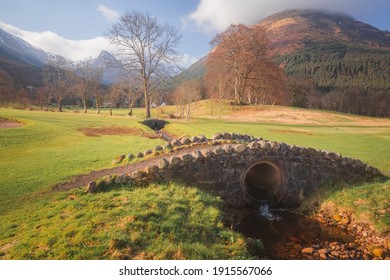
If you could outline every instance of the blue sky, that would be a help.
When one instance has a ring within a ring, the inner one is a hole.
[[[111,49],[104,35],[110,25],[116,21],[125,10],[136,10],[147,11],[151,14],[157,16],[161,22],[167,22],[177,27],[183,36],[179,50],[184,56],[183,65],[187,66],[203,56],[210,50],[208,43],[215,34],[223,31],[230,23],[239,23],[252,24],[276,12],[294,8],[312,8],[332,10],[347,13],[362,21],[366,22],[383,30],[390,30],[390,0],[384,0],[69,0],[65,1],[45,0],[0,0],[0,28],[19,36],[33,45],[48,51],[61,54],[74,59],[80,59],[97,56],[102,49]]]

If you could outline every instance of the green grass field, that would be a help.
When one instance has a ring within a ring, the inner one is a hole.
[[[83,128],[124,127],[147,133],[152,132],[141,124],[143,111],[139,109],[135,110],[135,117],[128,117],[125,109],[117,110],[112,118],[106,110],[99,116],[92,111],[87,114],[28,111],[9,109],[0,109],[0,118],[10,118],[22,121],[25,125],[18,128],[0,128],[0,258],[11,259],[101,259],[131,258],[162,259],[208,259],[249,258],[243,237],[222,225],[223,216],[218,207],[219,200],[192,187],[169,184],[165,186],[153,186],[137,189],[124,189],[97,195],[85,194],[81,188],[61,193],[51,191],[51,187],[75,175],[112,166],[111,162],[117,155],[142,151],[164,143],[160,140],[146,138],[142,133],[131,135],[103,135],[99,137],[86,136],[79,130]],[[204,134],[208,136],[221,131],[249,134],[271,140],[334,151],[346,156],[358,158],[378,168],[386,175],[390,176],[390,121],[310,110],[263,107],[255,108],[256,118],[247,120],[245,116],[235,115],[239,110],[235,108],[224,107],[225,118],[208,117],[210,103],[200,103],[194,106],[194,118],[189,121],[172,119],[165,130],[177,136]],[[175,107],[167,107],[162,111],[158,109],[154,110],[154,117],[174,113]],[[302,121],[290,122],[291,116],[301,115],[314,121],[306,123]],[[277,112],[273,115],[260,116],[264,109]],[[192,231],[200,237],[189,236]]]
[[[202,133],[209,137],[216,132],[223,131],[247,134],[266,139],[276,141],[280,141],[299,146],[313,147],[313,148],[332,151],[341,153],[342,155],[360,159],[372,165],[378,167],[385,175],[390,175],[390,161],[388,160],[390,153],[390,127],[344,126],[324,126],[280,124],[280,125],[275,124],[247,122],[236,122],[219,120],[199,119],[188,121],[173,122],[167,126],[166,131],[182,135],[197,135]]]

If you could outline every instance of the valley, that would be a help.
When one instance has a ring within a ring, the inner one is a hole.
[[[198,12],[180,17],[181,25],[165,23],[147,11],[123,10],[123,15],[101,4],[94,12],[99,12],[110,23],[103,35],[88,40],[66,39],[51,31],[27,31],[0,20],[0,260],[328,260],[390,260],[390,33],[343,13],[311,9],[291,9],[250,20],[250,25],[239,23],[215,27],[217,21],[195,22],[207,0],[200,2]],[[189,49],[199,45],[194,40],[210,38],[208,51],[197,57],[182,53],[181,42]],[[73,33],[89,26],[96,27],[86,14]],[[42,41],[52,42],[48,46],[61,51],[53,53],[32,45]],[[215,26],[206,32],[204,25]]]
[[[1,153],[1,207],[2,216],[0,252],[3,258],[30,259],[98,259],[137,258],[178,259],[251,258],[252,251],[247,251],[245,237],[223,226],[224,216],[219,198],[197,189],[196,184],[189,186],[175,183],[166,185],[152,185],[146,188],[126,187],[98,194],[85,194],[85,186],[67,191],[53,191],[52,186],[68,180],[75,175],[110,167],[112,159],[123,153],[137,153],[165,143],[160,139],[149,139],[144,136],[108,135],[93,137],[82,134],[80,128],[113,126],[134,127],[146,133],[154,133],[140,123],[143,111],[136,109],[134,118],[126,116],[126,111],[118,110],[112,118],[107,112],[99,116],[92,114],[43,112],[6,109],[0,109],[2,118],[16,119],[25,125],[18,128],[2,128],[0,133]],[[255,121],[247,121],[248,109],[240,107],[234,109],[237,116],[232,120],[229,105],[227,115],[221,115],[220,119],[203,115],[200,108],[204,106],[202,102],[194,105],[200,115],[189,121],[171,119],[164,129],[177,137],[204,134],[209,137],[218,131],[232,131],[296,145],[331,150],[354,158],[358,158],[378,168],[386,175],[390,174],[388,142],[390,130],[389,121],[356,116],[309,110],[267,106],[251,107],[251,113],[256,112]],[[387,210],[386,197],[388,181],[360,188],[370,189],[369,200],[375,207],[358,214],[362,217]],[[268,114],[277,116],[281,110],[295,114],[305,114],[307,119],[321,119],[321,123],[291,123],[285,119],[269,121]],[[197,234],[190,238],[184,232],[178,231],[186,219],[190,219],[193,231],[203,232],[207,241]],[[389,225],[388,213],[377,220],[377,227],[386,233]],[[195,224],[195,216],[204,221],[200,213],[214,217],[205,228]],[[368,198],[358,193],[336,205],[342,209],[351,201]],[[194,203],[193,213],[182,212],[183,204]],[[172,205],[161,205],[165,195],[172,196]],[[162,228],[154,228],[154,220],[163,221]],[[339,191],[337,189],[324,195],[321,199],[325,199]],[[155,243],[145,246],[155,238],[156,234],[161,237]],[[140,236],[146,228],[152,230],[151,234]],[[197,254],[193,250],[193,243],[199,244]],[[166,107],[165,112],[174,111],[176,107]],[[341,187],[341,193],[349,192],[348,188]],[[33,215],[28,214],[32,208],[36,210]],[[169,216],[159,216],[163,211]],[[261,112],[267,112],[262,119]],[[158,115],[157,108],[152,113]],[[157,200],[149,200],[152,195]]]

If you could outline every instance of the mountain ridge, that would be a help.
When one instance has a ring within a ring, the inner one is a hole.
[[[357,20],[351,16],[342,13],[318,10],[289,10],[283,12],[277,13],[266,18],[256,24],[266,30],[271,45],[274,50],[273,55],[283,55],[304,47],[304,41],[339,41],[347,43],[355,43],[364,46],[390,50],[390,32],[381,30],[371,25]]]
[[[42,82],[41,69],[45,64],[49,63],[54,59],[61,56],[59,55],[50,53],[33,46],[24,40],[0,28],[0,69],[4,70],[15,80],[16,84],[39,86]],[[92,59],[92,64],[94,68],[103,68],[103,83],[108,84],[115,82],[120,70],[114,57],[108,51],[102,50],[98,56]],[[67,58],[63,58],[69,68],[74,69],[78,62]]]
[[[382,31],[375,27],[357,20],[350,16],[340,13],[317,10],[290,10],[271,15],[252,26],[265,29],[270,44],[269,56],[285,73],[287,77],[310,80],[316,88],[323,92],[328,92],[334,90],[343,90],[353,87],[371,90],[385,90],[390,89],[390,32]],[[207,55],[185,70],[175,78],[176,84],[181,80],[187,80],[193,77],[201,80],[206,70]]]

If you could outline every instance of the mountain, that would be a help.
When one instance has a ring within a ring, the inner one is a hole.
[[[107,51],[101,51],[99,55],[94,59],[92,61],[92,67],[96,68],[100,68],[103,70],[103,74],[102,81],[105,84],[109,84],[117,82],[121,75],[124,71],[122,66],[120,62],[119,61],[115,59],[113,55]]]
[[[273,55],[281,55],[291,53],[299,49],[304,48],[307,42],[342,42],[348,44],[356,44],[362,46],[383,49],[390,49],[390,32],[380,30],[368,24],[358,21],[349,15],[331,12],[315,10],[291,10],[275,14],[261,21],[258,25],[265,29],[274,51]]]
[[[164,83],[165,90],[170,91],[174,90],[174,89],[184,81],[189,80],[200,80],[204,77],[206,70],[207,56],[205,56],[199,60],[186,69],[182,69],[182,71],[178,74],[167,80],[165,84]]]
[[[20,38],[0,29],[0,69],[2,69],[15,80],[15,84],[24,85],[32,85],[37,87],[42,84],[42,77],[41,68],[52,60],[58,56],[32,46],[32,45]],[[102,51],[98,56],[92,60],[92,67],[103,69],[103,83],[108,84],[115,82],[121,71],[120,63],[107,51]],[[77,62],[69,59],[65,59],[68,68],[74,69]]]
[[[28,43],[20,38],[0,29],[0,68],[10,75],[13,79],[16,85],[26,85],[39,86],[42,82],[42,77],[40,68],[50,59],[50,55],[43,51],[32,46]]]
[[[254,27],[265,28],[270,44],[270,56],[284,71],[288,77],[296,77],[310,80],[322,92],[347,89],[353,87],[372,90],[385,90],[390,89],[390,32],[380,30],[368,24],[359,21],[350,16],[344,14],[315,10],[291,10],[275,14],[259,22]],[[208,58],[203,58],[181,74],[180,78],[195,76],[205,72],[205,62]]]
[[[353,88],[378,91],[390,89],[390,32],[380,30],[368,24],[359,21],[345,14],[314,10],[292,10],[273,15],[261,21],[258,25],[266,30],[272,48],[270,53],[274,60],[284,71],[287,76],[308,79],[322,92],[337,91]]]
[[[20,38],[0,29],[0,57],[10,60],[16,61],[22,63],[26,63],[37,67],[41,67],[51,59],[50,54],[49,54],[42,50],[34,47],[25,41]]]

